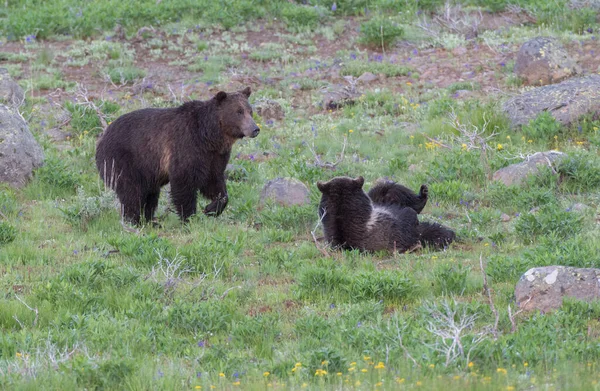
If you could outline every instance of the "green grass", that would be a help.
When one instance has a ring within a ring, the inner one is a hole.
[[[23,189],[0,188],[0,388],[5,389],[227,389],[457,389],[488,390],[551,389],[588,390],[598,388],[600,305],[567,300],[560,310],[548,313],[520,313],[512,326],[508,308],[515,314],[514,286],[524,272],[535,266],[600,267],[597,215],[600,199],[600,121],[589,116],[566,128],[545,113],[520,129],[512,129],[500,106],[505,93],[495,94],[486,81],[454,81],[443,85],[422,77],[406,56],[420,56],[462,69],[462,59],[414,35],[416,18],[430,18],[445,2],[434,0],[409,3],[385,0],[315,1],[304,4],[276,1],[209,2],[136,0],[132,2],[8,1],[8,8],[0,11],[0,62],[26,90],[27,101],[20,112],[45,150],[46,160]],[[230,162],[240,167],[228,178],[229,206],[218,219],[197,215],[183,226],[171,209],[167,188],[163,190],[156,217],[160,226],[144,226],[136,233],[122,229],[114,194],[104,188],[94,165],[95,146],[104,122],[141,107],[173,107],[177,101],[210,96],[218,89],[239,89],[241,84],[252,85],[251,103],[260,98],[275,99],[284,106],[286,118],[273,122],[257,117],[261,135],[235,143]],[[315,182],[341,175],[365,176],[367,189],[380,177],[392,178],[416,190],[423,182],[429,185],[431,199],[419,219],[449,225],[460,237],[447,251],[422,250],[407,254],[334,251],[313,240],[320,194]],[[565,2],[517,1],[557,35],[585,40],[588,34],[573,36],[592,25],[587,12],[568,9]],[[532,153],[557,148],[568,157],[515,187],[491,181],[490,174]],[[259,205],[259,195],[264,182],[280,176],[297,178],[309,186],[310,203],[300,206]],[[320,107],[323,91],[335,84],[347,86],[366,71],[378,75],[377,82],[356,85],[361,94],[352,105],[327,112]],[[471,42],[445,30],[447,44],[488,45],[498,54],[540,31],[533,25],[501,30],[502,40],[492,41],[489,32]],[[439,332],[450,332],[443,316],[469,324],[458,336],[464,350],[448,361]],[[494,88],[519,85],[507,68],[486,58],[475,72],[494,74]],[[475,148],[451,123],[451,112],[458,123],[481,131],[488,149]],[[156,36],[118,41],[112,32],[116,22],[124,26],[130,39],[142,25],[156,27]],[[510,4],[504,1],[468,0],[460,5],[498,11]],[[483,287],[482,258],[498,317],[497,338],[490,332],[496,320]],[[71,137],[55,144],[44,134],[55,125]],[[381,50],[381,27],[401,27],[384,40],[385,54]],[[140,92],[134,85],[145,76],[154,87]],[[88,89],[87,102],[73,88],[75,81]],[[455,91],[472,90],[469,99],[455,99]],[[145,66],[146,55],[168,70]],[[319,162],[338,162],[334,170],[314,163]],[[580,211],[572,207],[577,202],[589,207]]]

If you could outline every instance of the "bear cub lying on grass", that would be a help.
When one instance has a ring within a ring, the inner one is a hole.
[[[377,251],[384,250],[404,252],[417,248],[421,244],[441,249],[454,239],[454,231],[435,223],[419,223],[417,215],[425,206],[428,191],[426,186],[422,186],[419,195],[401,185],[391,182],[380,183],[369,192],[374,198],[369,197],[362,189],[364,178],[337,177],[327,182],[317,182],[317,186],[322,194],[318,212],[324,228],[325,239],[333,246],[345,249],[358,249],[366,251]]]
[[[225,181],[225,170],[234,143],[244,137],[256,137],[260,131],[252,116],[252,109],[248,101],[251,92],[250,87],[235,93],[218,92],[212,99],[205,101],[191,101],[174,108],[148,108],[131,112],[120,117],[109,125],[97,143],[96,164],[105,185],[116,191],[123,208],[123,217],[133,223],[139,224],[143,212],[146,221],[151,221],[158,204],[161,187],[170,182],[172,202],[180,218],[185,221],[196,212],[197,196],[198,191],[212,202],[205,207],[204,214],[220,215],[229,201]]]

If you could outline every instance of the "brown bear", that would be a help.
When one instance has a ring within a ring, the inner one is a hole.
[[[368,193],[374,205],[380,207],[395,206],[401,208],[406,207],[414,209],[417,213],[421,213],[427,203],[428,197],[428,188],[425,184],[421,185],[419,194],[418,195],[408,188],[402,185],[392,181],[381,181],[374,186]],[[438,249],[442,249],[446,247],[455,240],[456,235],[453,230],[438,223],[424,222],[420,222],[418,228],[420,239],[422,245]]]
[[[318,210],[319,216],[323,224],[325,238],[332,246],[347,249],[357,249],[367,251],[375,251],[384,250],[404,252],[417,247],[419,243],[418,221],[417,214],[414,209],[399,207],[395,205],[383,206],[374,205],[371,199],[362,189],[364,178],[336,177],[327,182],[318,181],[317,186],[322,195]]]
[[[239,138],[257,136],[260,130],[252,116],[252,109],[248,101],[251,91],[249,87],[241,91],[232,93],[220,91],[211,99],[204,101],[191,101],[174,108],[148,108],[131,112],[120,117],[109,125],[98,141],[96,152],[96,164],[105,185],[115,190],[121,203],[124,218],[136,224],[140,223],[142,211],[147,222],[152,220],[158,203],[161,187],[170,182],[172,202],[180,218],[185,221],[196,212],[197,191],[212,201],[204,209],[204,213],[217,216],[222,213],[228,202],[228,197],[225,180],[225,169],[230,157],[232,146]]]
[[[409,207],[415,210],[419,214],[424,208],[428,199],[428,187],[423,184],[420,188],[419,194],[414,193],[411,189],[392,181],[386,180],[381,180],[368,192],[368,196],[375,202],[382,205],[396,205],[402,207]]]

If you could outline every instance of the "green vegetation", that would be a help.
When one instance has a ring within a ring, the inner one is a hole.
[[[519,129],[512,129],[500,105],[507,94],[517,93],[523,82],[514,75],[514,54],[523,41],[542,32],[570,42],[587,57],[586,72],[597,73],[593,54],[597,22],[589,7],[574,8],[565,0],[468,0],[452,2],[456,24],[445,18],[444,0],[395,1],[389,0],[232,1],[150,0],[120,1],[8,0],[0,12],[0,64],[26,90],[26,103],[19,110],[45,151],[45,163],[23,189],[0,188],[0,389],[320,389],[590,390],[599,388],[600,304],[567,300],[559,311],[515,314],[514,285],[530,267],[553,265],[600,268],[600,231],[597,218],[600,202],[600,121],[591,115],[570,126],[561,125],[547,111]],[[234,145],[228,182],[229,204],[219,219],[198,215],[182,226],[170,205],[168,188],[163,189],[155,223],[135,230],[122,226],[115,197],[100,181],[94,162],[96,140],[105,125],[125,113],[144,107],[171,107],[189,99],[205,99],[217,91],[252,86],[252,104],[270,98],[283,106],[284,120],[255,117],[262,130],[258,138],[241,140]],[[379,177],[388,177],[416,190],[423,182],[429,185],[430,201],[419,219],[449,225],[460,238],[447,251],[420,250],[406,254],[368,254],[328,249],[321,241],[316,211],[320,196],[315,182],[342,175],[365,176],[368,189]],[[490,180],[495,171],[548,148],[560,150],[567,156],[520,184],[510,186]],[[296,177],[310,188],[310,204],[290,207],[258,203],[263,183],[276,177]],[[467,38],[462,28],[480,14],[498,21],[518,6],[528,20]],[[338,87],[355,92],[352,102],[333,110],[322,106],[323,95]],[[368,71],[375,80],[355,80]],[[488,280],[485,288],[480,259]],[[451,333],[461,345],[451,345]]]

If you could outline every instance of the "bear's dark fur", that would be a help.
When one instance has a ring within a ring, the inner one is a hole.
[[[404,186],[392,181],[384,181],[378,183],[370,190],[368,194],[375,206],[388,206],[393,205],[400,208],[406,207],[414,209],[418,214],[422,211],[426,204],[428,196],[428,189],[426,185],[422,184],[418,195],[411,190]],[[447,246],[455,240],[455,233],[450,229],[437,223],[424,222],[420,222],[418,228],[421,244],[427,246],[437,249],[441,249]]]
[[[358,249],[368,251],[386,250],[404,252],[417,246],[419,242],[418,223],[417,213],[412,208],[401,208],[394,205],[386,206],[380,206],[374,205],[370,198],[362,189],[364,178],[337,177],[327,182],[317,182],[317,186],[322,193],[322,197],[319,206],[319,216],[323,224],[325,238],[332,246],[347,249]]]
[[[418,214],[422,211],[426,204],[428,199],[428,189],[426,185],[422,185],[418,195],[408,188],[393,181],[380,181],[368,192],[368,196],[375,202],[380,205],[395,205],[401,207],[409,207],[415,210]]]
[[[109,125],[97,143],[96,165],[106,185],[115,190],[122,205],[124,218],[134,223],[139,224],[142,212],[147,221],[151,221],[158,203],[161,187],[170,182],[172,202],[180,218],[185,221],[196,212],[197,192],[211,200],[204,210],[206,214],[219,215],[227,205],[228,199],[224,173],[234,142],[244,137],[257,137],[259,129],[252,117],[252,109],[248,101],[251,92],[250,87],[235,93],[218,92],[213,98],[206,101],[191,101],[175,108],[151,108],[134,111],[120,117]]]

